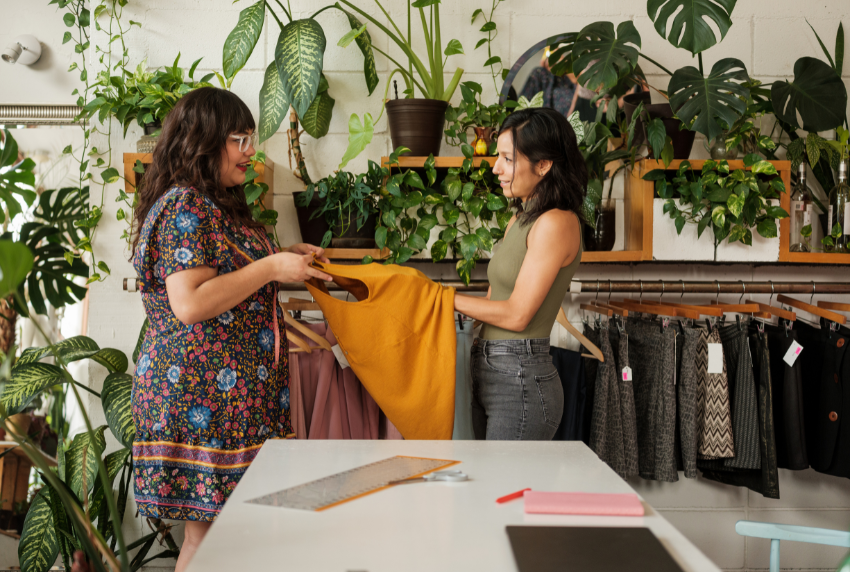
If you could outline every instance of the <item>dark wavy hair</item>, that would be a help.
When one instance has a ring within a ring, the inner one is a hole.
[[[551,108],[531,108],[516,111],[506,118],[499,129],[499,135],[511,131],[513,137],[515,169],[517,152],[527,158],[534,168],[540,161],[547,160],[552,161],[552,167],[537,184],[530,197],[536,199],[523,210],[521,200],[515,198],[511,205],[519,210],[517,221],[523,225],[532,223],[541,215],[549,210],[556,209],[572,211],[581,218],[580,208],[585,197],[588,178],[587,167],[579,149],[575,132],[569,122],[562,114]]]
[[[134,234],[132,247],[135,254],[142,225],[155,202],[175,185],[191,187],[211,199],[217,207],[235,223],[262,229],[262,224],[253,220],[241,185],[228,188],[223,187],[220,180],[221,157],[229,135],[255,129],[255,122],[249,109],[239,97],[228,91],[212,87],[203,87],[192,91],[182,97],[164,120],[161,135],[153,152],[152,163],[148,166],[138,189],[138,202],[134,211],[133,228]]]

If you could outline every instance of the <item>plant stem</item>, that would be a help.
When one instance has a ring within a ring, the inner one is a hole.
[[[456,89],[463,74],[464,70],[461,68],[457,68],[448,86],[443,94],[441,99],[448,102],[453,95]]]
[[[670,71],[662,65],[654,60],[648,57],[644,54],[641,52],[639,52],[639,56],[642,57],[648,61],[652,63],[658,67],[663,71],[672,77],[673,73],[673,72]]]
[[[317,12],[310,16],[310,19],[315,19],[315,17],[326,10],[335,8],[339,9],[340,8],[336,5],[329,5],[317,11]]]
[[[75,380],[72,380],[74,384],[88,392],[98,397],[99,398],[101,398],[101,394],[81,384]]]
[[[423,95],[427,96],[428,95],[425,90],[415,79],[412,75],[408,75],[409,72],[399,63],[385,52],[370,44],[372,49],[385,56],[391,62],[398,67],[397,71],[401,72],[409,89],[412,87],[410,82],[422,91]]]
[[[280,0],[275,0],[284,12],[288,18],[291,23],[293,21],[291,15],[291,14],[281,2]]]
[[[441,40],[440,9],[440,4],[435,4],[431,6],[434,17],[434,24],[432,28],[435,43],[434,48],[435,55],[438,63],[443,51]],[[432,74],[435,75],[435,93],[442,93],[444,88],[443,68],[441,64],[438,69],[432,69]],[[457,75],[457,80],[461,79]]]
[[[294,153],[296,162],[296,168],[294,172],[295,176],[300,179],[305,187],[313,183],[308,173],[307,169],[301,149],[300,142],[298,117],[294,109],[290,107],[290,128],[288,133],[290,138],[290,150]]]
[[[284,27],[284,26],[281,21],[276,14],[268,4],[268,2],[267,1],[265,5],[269,12],[277,22],[282,31]]]
[[[702,52],[698,53],[698,62],[700,75],[704,75]]]
[[[376,4],[380,9],[383,13],[398,35],[402,38],[404,38],[404,35],[378,0],[374,0]],[[410,38],[408,38],[408,43],[410,43]]]

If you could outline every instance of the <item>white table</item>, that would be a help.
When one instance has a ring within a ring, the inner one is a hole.
[[[527,487],[542,491],[633,492],[631,488],[581,442],[392,441],[321,441],[273,440],[266,443],[234,492],[194,557],[188,572],[248,570],[410,572],[462,571],[515,572],[517,568],[505,529],[506,525],[643,526],[650,528],[686,572],[719,572],[719,568],[648,504],[645,517],[609,517],[525,515],[522,499],[499,505],[495,499]],[[256,497],[396,455],[419,456],[463,461],[454,467],[465,471],[472,480],[464,483],[422,483],[393,487],[324,511],[312,512],[263,506],[244,502]]]

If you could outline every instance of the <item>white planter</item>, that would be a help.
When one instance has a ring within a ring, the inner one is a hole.
[[[698,239],[697,224],[686,224],[683,228],[681,234],[677,234],[675,223],[663,210],[668,199],[655,198],[653,202],[653,260],[714,261],[714,253],[713,234],[708,228],[704,231],[702,237]]]
[[[767,239],[758,234],[756,229],[752,227],[751,231],[753,235],[752,247],[739,242],[731,244],[724,240],[717,248],[717,261],[732,262],[775,262],[779,260],[779,256],[780,240],[778,235],[776,238]],[[775,205],[777,201],[768,201]],[[780,226],[777,220],[777,227]]]

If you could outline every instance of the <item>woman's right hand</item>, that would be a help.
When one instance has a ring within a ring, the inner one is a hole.
[[[312,254],[301,255],[288,252],[283,252],[272,255],[268,259],[272,266],[272,280],[279,282],[298,282],[305,281],[311,278],[317,278],[326,281],[333,281],[331,276],[311,266],[314,259]]]

